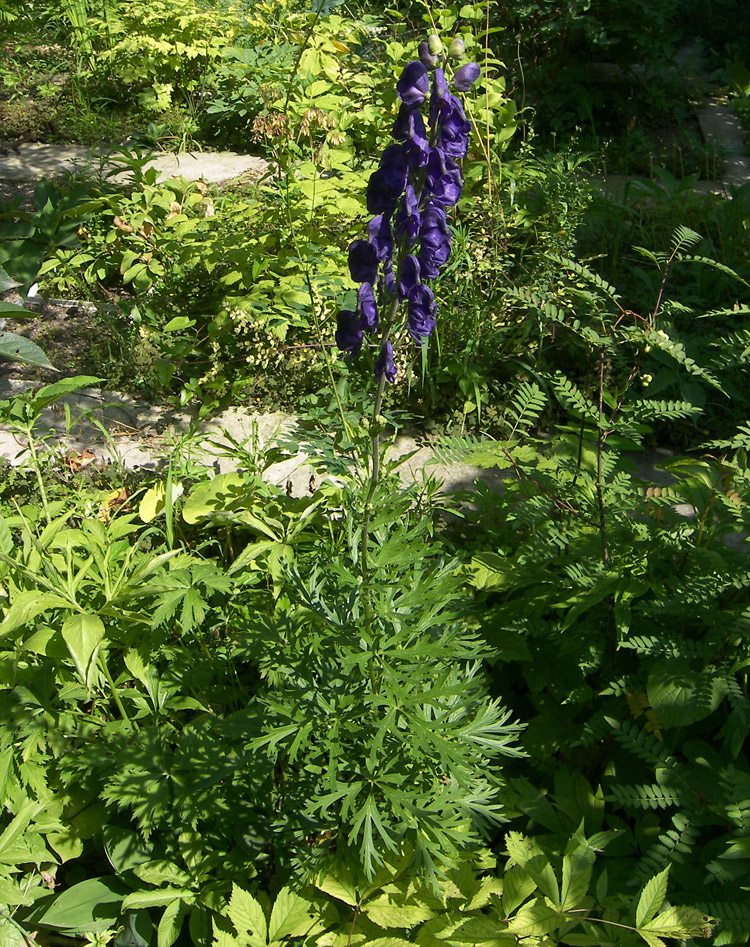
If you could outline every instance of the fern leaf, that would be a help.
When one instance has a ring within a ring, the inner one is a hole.
[[[649,810],[663,809],[673,806],[679,806],[682,801],[682,797],[678,790],[654,784],[649,785],[631,786],[612,785],[607,798],[615,801],[627,808]]]
[[[672,255],[676,255],[684,249],[688,249],[698,244],[702,238],[697,232],[686,226],[682,225],[677,227],[672,236],[671,241]]]
[[[547,258],[565,268],[565,269],[586,280],[599,289],[613,302],[619,305],[620,297],[615,287],[589,268],[569,258],[553,253],[548,253]]]

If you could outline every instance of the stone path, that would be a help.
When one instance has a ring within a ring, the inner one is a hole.
[[[236,468],[237,462],[232,452],[231,439],[260,452],[278,436],[290,435],[299,419],[286,413],[255,414],[241,407],[234,407],[207,421],[199,423],[195,413],[145,403],[115,392],[85,389],[68,396],[44,411],[36,428],[37,443],[46,445],[50,461],[64,463],[65,456],[91,451],[96,464],[118,463],[131,470],[165,471],[170,453],[178,445],[183,454],[189,452],[193,459],[221,473]],[[496,487],[505,477],[500,470],[482,470],[465,464],[443,465],[436,462],[433,447],[407,434],[399,436],[389,456],[405,458],[399,472],[405,482],[419,481],[422,472],[443,482],[443,489],[451,492],[471,488],[477,479]],[[299,496],[309,492],[313,470],[302,451],[295,456],[273,466],[267,471],[266,478]],[[29,459],[26,441],[7,427],[0,426],[0,454],[14,465],[22,465]],[[30,383],[0,381],[0,399],[21,394]],[[74,424],[70,433],[66,431],[66,403]]]
[[[78,146],[66,146],[31,143],[21,144],[0,157],[0,181],[13,182],[35,182],[44,177],[54,178],[71,172],[106,173],[117,169],[119,165],[117,151],[110,152]],[[146,162],[145,168],[156,168],[159,173],[158,181],[162,181],[174,176],[181,176],[191,181],[203,180],[209,183],[220,184],[239,178],[255,182],[268,173],[269,163],[263,158],[231,152],[186,152],[178,155],[167,153],[155,155]],[[114,175],[114,179],[128,176],[126,171]]]

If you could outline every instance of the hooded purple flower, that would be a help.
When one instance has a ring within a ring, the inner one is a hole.
[[[416,343],[421,345],[432,333],[436,324],[436,306],[433,294],[429,287],[420,284],[412,288],[408,297],[408,313],[407,326],[410,334]]]
[[[452,84],[455,89],[460,92],[468,92],[479,77],[480,73],[480,68],[478,64],[472,62],[466,64],[458,69],[453,76]]]
[[[401,237],[406,236],[410,248],[414,244],[419,233],[421,221],[416,193],[412,185],[408,184],[398,210],[395,222],[397,234]]]
[[[430,87],[428,69],[420,62],[416,60],[407,64],[397,84],[397,92],[402,101],[409,106],[419,106],[424,102]]]
[[[391,342],[387,341],[383,346],[375,364],[375,370],[376,378],[379,379],[384,372],[388,382],[394,383],[396,376],[396,369],[393,354],[393,348]]]
[[[360,321],[361,328],[371,332],[377,332],[378,326],[378,310],[375,298],[373,284],[365,282],[360,287],[358,293],[358,312],[361,318]]]
[[[438,117],[438,132],[436,145],[444,154],[457,159],[465,158],[467,152],[469,135],[471,130],[471,124],[467,119],[461,103],[455,96],[451,95],[449,105],[441,108]]]
[[[349,249],[349,267],[352,280],[359,283],[365,282],[373,284],[377,281],[378,258],[375,247],[367,241],[360,239],[352,242]]]
[[[404,258],[398,278],[397,287],[399,297],[402,301],[407,298],[413,288],[419,284],[420,278],[420,264],[415,255],[410,254]]]
[[[337,329],[335,335],[335,340],[338,348],[354,357],[358,357],[363,341],[363,332],[360,322],[360,318],[354,311],[343,309],[337,314]]]
[[[430,202],[427,207],[422,213],[422,220],[420,232],[420,250],[419,259],[422,279],[435,279],[439,274],[439,270],[447,261],[450,255],[452,237],[448,226],[445,211],[441,206]]]
[[[431,196],[434,202],[444,207],[454,206],[459,200],[462,189],[462,183],[460,171],[456,163],[449,156],[445,156],[437,149],[433,149],[427,167],[427,172],[425,180],[425,189]]]
[[[409,170],[413,171],[426,165],[431,151],[423,118],[420,111],[402,104],[398,115],[393,127],[393,138],[404,143],[403,148]]]
[[[369,179],[367,191],[367,205],[369,213],[391,215],[396,204],[405,187],[408,168],[406,153],[402,145],[398,144],[391,144],[384,150],[379,169],[374,172]]]
[[[438,68],[435,72],[432,85],[432,89],[430,99],[430,108],[429,117],[430,125],[434,127],[437,122],[439,114],[442,108],[450,106],[450,94],[448,85],[443,68]]]
[[[390,220],[383,215],[378,215],[371,220],[368,226],[369,242],[375,247],[377,258],[379,262],[384,262],[392,259],[394,246]]]

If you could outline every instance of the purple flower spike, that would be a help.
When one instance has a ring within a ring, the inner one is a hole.
[[[429,75],[426,67],[419,61],[415,60],[407,64],[397,84],[398,95],[405,104],[411,106],[419,106],[424,102],[429,91]]]
[[[420,264],[415,255],[410,254],[404,258],[401,268],[397,283],[397,288],[399,297],[402,301],[407,298],[413,288],[419,284],[420,278]]]
[[[335,340],[338,348],[356,358],[359,354],[363,340],[363,332],[360,323],[360,318],[356,313],[350,310],[342,309],[337,316],[337,329],[335,335]]]
[[[396,369],[393,354],[393,348],[391,342],[387,341],[383,346],[375,364],[375,370],[376,378],[380,379],[384,372],[388,382],[394,383],[396,378]]]
[[[378,328],[378,310],[375,298],[373,285],[369,283],[363,283],[358,292],[358,311],[361,317],[360,323],[362,329],[372,332],[377,332]]]
[[[432,291],[426,285],[417,285],[410,291],[408,299],[408,313],[407,326],[410,334],[416,343],[421,345],[432,333],[436,324],[436,305]]]
[[[455,73],[453,77],[452,84],[455,89],[460,92],[468,92],[479,77],[480,73],[480,68],[478,64],[472,62],[460,67]]]
[[[378,258],[375,247],[367,241],[359,239],[352,242],[349,249],[349,267],[352,280],[359,283],[365,282],[373,284],[377,281]]]

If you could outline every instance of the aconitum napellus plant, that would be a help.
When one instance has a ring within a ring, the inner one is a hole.
[[[374,215],[368,226],[368,239],[356,239],[349,248],[349,267],[352,280],[359,285],[356,310],[341,309],[337,318],[336,342],[340,350],[356,358],[366,340],[378,350],[374,368],[381,388],[385,381],[393,382],[397,376],[392,345],[399,315],[405,305],[407,332],[419,346],[429,338],[436,325],[436,302],[429,281],[436,279],[451,254],[451,234],[446,213],[458,202],[463,187],[459,162],[466,156],[471,126],[456,92],[468,92],[481,73],[478,65],[470,62],[458,68],[450,81],[446,75],[441,44],[434,36],[420,45],[420,59],[407,63],[396,86],[401,105],[393,127],[394,143],[387,146],[367,185],[367,208]]]

